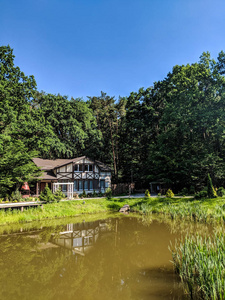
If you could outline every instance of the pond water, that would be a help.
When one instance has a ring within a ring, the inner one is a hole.
[[[28,229],[23,227],[6,234],[2,233],[0,237],[0,299],[30,299],[61,299],[65,300],[70,299],[105,299],[131,299],[135,300],[176,299],[186,299],[178,277],[174,273],[171,261],[171,254],[168,248],[170,242],[174,243],[175,239],[180,237],[181,230],[176,230],[177,226],[163,221],[149,220],[136,216],[123,216],[102,218],[89,222],[77,222],[76,218],[70,220],[70,223],[51,226],[35,225],[34,229],[30,224]]]

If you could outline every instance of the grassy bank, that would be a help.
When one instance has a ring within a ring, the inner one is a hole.
[[[44,204],[42,210],[41,207],[24,209],[23,213],[17,209],[8,210],[0,209],[0,225],[15,223],[22,223],[34,221],[39,220],[59,218],[71,217],[84,214],[93,214],[107,212],[118,211],[123,205],[127,203],[127,199],[107,200],[103,198],[97,199],[91,199],[79,200],[63,201],[58,203],[54,203]],[[130,199],[129,203],[133,206],[138,204],[141,199]]]
[[[186,237],[184,241],[175,245],[175,248],[172,252],[175,269],[187,288],[191,299],[225,299],[225,237],[223,233],[212,237]]]
[[[15,223],[32,222],[30,221],[76,216],[82,214],[91,214],[104,212],[117,211],[125,204],[130,204],[131,211],[141,213],[148,215],[155,214],[159,214],[162,216],[167,216],[173,220],[189,220],[197,222],[206,222],[204,223],[220,222],[225,223],[225,199],[223,198],[208,199],[202,200],[195,200],[191,198],[162,198],[158,197],[156,198],[124,198],[108,200],[104,198],[67,201],[56,203],[45,204],[42,211],[41,207],[35,208],[31,208],[24,210],[24,212],[15,209],[11,210],[0,210],[0,225]]]
[[[165,198],[154,198],[144,199],[132,207],[132,211],[140,212],[147,215],[153,214],[157,214],[164,215],[169,217],[173,220],[183,220],[185,219],[190,221],[210,223],[218,222],[225,223],[225,198],[219,197],[221,198],[206,199],[200,200],[196,200],[192,198],[171,198],[173,199]]]

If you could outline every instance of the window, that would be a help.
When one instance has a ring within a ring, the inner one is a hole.
[[[80,179],[79,184],[79,190],[83,190],[83,184],[81,183],[83,183]]]
[[[84,190],[88,190],[88,180],[85,180],[84,183]]]
[[[73,188],[74,192],[77,191],[78,185],[77,184],[77,180],[75,180],[74,183],[74,187]]]
[[[85,165],[85,172],[89,172],[87,171],[92,172],[93,170],[93,165]]]
[[[89,185],[89,190],[93,190],[93,181],[91,180],[89,181],[90,187]]]
[[[62,185],[62,192],[67,192],[67,185]]]
[[[75,172],[82,172],[83,170],[83,165],[81,164],[75,164],[74,169]]]
[[[100,187],[101,189],[105,189],[105,180],[100,180]]]

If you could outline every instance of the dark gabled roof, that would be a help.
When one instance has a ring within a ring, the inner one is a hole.
[[[51,171],[45,171],[47,172],[43,172],[43,173],[40,177],[39,175],[39,179],[52,180],[57,180],[57,178],[53,172]]]
[[[111,172],[111,170],[108,166],[103,163],[99,161],[95,161],[85,156],[80,156],[82,157],[79,157],[71,159],[58,159],[52,160],[37,158],[33,158],[33,162],[40,168],[43,170],[48,171],[52,170],[56,168],[64,166],[70,163],[74,163],[86,158],[87,159],[92,161],[96,163],[100,170],[104,172]]]

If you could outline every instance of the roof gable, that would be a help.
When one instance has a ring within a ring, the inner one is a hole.
[[[111,172],[111,170],[108,166],[103,163],[99,161],[93,160],[85,156],[81,156],[83,157],[79,157],[71,159],[59,159],[51,160],[39,158],[33,158],[33,162],[40,168],[43,170],[53,170],[53,169],[67,165],[71,163],[75,163],[80,161],[84,159],[86,159],[91,162],[96,163],[100,170],[104,172]]]

